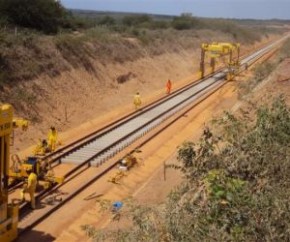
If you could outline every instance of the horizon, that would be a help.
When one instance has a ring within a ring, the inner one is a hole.
[[[133,12],[117,11],[103,10],[85,9],[71,8],[67,8],[65,9],[76,11],[99,12],[97,13],[107,13],[112,14],[110,13],[117,14],[126,14],[131,15],[129,14],[135,15],[133,14],[140,15],[144,14],[147,15],[152,15],[170,17],[177,17],[184,13],[182,13],[178,15],[162,14],[155,13],[139,12]],[[264,19],[246,18],[237,18],[219,17],[206,17],[202,16],[192,15],[192,17],[201,18],[220,19],[240,20],[244,20],[263,21],[290,21],[290,17],[289,19],[277,18]]]
[[[79,10],[109,12],[115,12],[133,14],[135,13],[140,14],[150,14],[170,16],[179,16],[183,13],[191,13],[192,16],[210,18],[241,19],[264,20],[290,20],[290,15],[288,9],[290,9],[290,1],[284,0],[238,0],[205,0],[201,1],[195,0],[170,0],[138,0],[138,2],[135,0],[82,0],[82,3],[78,0],[62,0],[61,2],[65,8]]]

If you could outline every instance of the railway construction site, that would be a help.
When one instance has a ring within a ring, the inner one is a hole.
[[[266,150],[278,159],[288,162],[288,151],[276,137],[271,125],[278,125],[283,136],[281,140],[287,141],[289,118],[289,56],[289,40],[288,26],[284,25],[276,31],[250,44],[234,41],[227,33],[201,32],[190,30],[202,36],[193,40],[193,49],[188,51],[178,40],[170,46],[176,46],[176,50],[152,54],[143,54],[134,60],[106,60],[102,52],[100,61],[93,51],[88,61],[78,55],[65,53],[72,59],[61,62],[57,52],[54,57],[61,63],[50,70],[61,72],[55,76],[45,72],[21,81],[13,80],[13,84],[1,83],[1,150],[2,210],[0,228],[1,241],[50,241],[184,241],[189,239],[181,232],[191,220],[189,236],[195,236],[193,241],[218,240],[241,241],[245,239],[258,238],[269,241],[267,230],[261,238],[259,227],[266,220],[261,210],[268,206],[281,212],[277,218],[284,221],[283,225],[269,221],[270,227],[279,231],[270,240],[280,239],[287,242],[289,221],[281,206],[278,210],[267,200],[260,201],[261,208],[256,210],[256,198],[266,194],[273,199],[268,186],[274,175],[288,169],[287,163],[276,163],[272,175]],[[32,203],[29,188],[30,171],[36,174],[35,208]],[[123,37],[130,49],[142,48],[137,38]],[[137,91],[140,95],[141,105],[134,106],[134,97]],[[269,135],[271,147],[283,147],[277,153],[266,146]],[[261,138],[263,143],[259,145],[258,151],[249,149]],[[86,42],[85,51],[95,50],[92,42]],[[166,85],[168,79],[173,83],[169,91]],[[72,33],[72,38],[77,38],[82,33]],[[207,226],[213,226],[206,232],[200,230]],[[25,193],[25,201],[21,201],[21,191]],[[77,58],[84,62],[76,66]],[[250,161],[261,165],[257,169]],[[257,227],[251,225],[254,217]],[[287,185],[287,178],[282,177],[283,182]],[[44,138],[51,127],[48,139]],[[235,201],[235,196],[240,197],[240,202]],[[283,112],[277,114],[274,107]],[[241,153],[235,153],[241,147]],[[200,214],[207,214],[206,219]],[[63,70],[56,69],[62,65]],[[15,119],[16,115],[22,119]]]

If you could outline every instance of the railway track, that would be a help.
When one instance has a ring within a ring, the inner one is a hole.
[[[105,162],[121,151],[141,138],[148,135],[150,131],[155,130],[162,124],[167,123],[160,131],[168,126],[195,106],[199,102],[207,97],[227,83],[225,79],[228,71],[226,68],[218,71],[212,75],[188,85],[161,99],[145,107],[140,110],[118,120],[105,127],[70,144],[45,157],[50,159],[57,166],[67,164],[74,164],[73,168],[69,169],[65,175],[65,181],[64,183],[38,193],[36,198],[39,204],[41,203],[43,208],[30,211],[27,203],[20,205],[20,220],[19,225],[20,233],[27,231],[74,197],[110,170],[116,165],[117,160],[110,163]],[[288,36],[286,36],[281,39],[267,46],[244,58],[241,62],[241,71],[242,71],[281,44]],[[143,143],[152,138],[148,137]]]

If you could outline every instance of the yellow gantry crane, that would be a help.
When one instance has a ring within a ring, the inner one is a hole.
[[[10,138],[13,132],[13,126],[17,124],[13,122],[13,110],[12,106],[8,104],[3,104],[5,105],[0,105],[0,242],[9,242],[14,240],[17,236],[18,214],[18,205],[14,204],[8,204],[8,191],[9,169],[9,163],[11,139]]]
[[[211,72],[212,73],[215,71],[216,61],[217,58],[227,57],[226,63],[228,70],[227,76],[227,80],[232,80],[234,76],[238,71],[240,63],[239,61],[240,55],[240,44],[238,43],[220,43],[214,42],[210,44],[204,42],[201,46],[201,50],[200,71],[200,77],[204,79],[205,71],[205,60],[207,56],[210,58],[210,62]]]
[[[10,156],[10,147],[13,143],[14,136],[13,129],[21,127],[25,131],[28,127],[28,121],[24,119],[18,118],[13,118],[13,107],[8,104],[0,104],[0,242],[9,242],[15,240],[17,237],[18,215],[19,208],[18,205],[13,203],[9,204],[8,201],[8,190],[10,170],[9,166]]]

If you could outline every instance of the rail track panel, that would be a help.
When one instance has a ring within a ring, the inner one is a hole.
[[[108,133],[97,138],[77,150],[62,158],[61,162],[67,162],[79,164],[89,160],[90,164],[94,166],[97,166],[101,164],[106,160],[114,155],[157,126],[173,115],[175,113],[187,106],[208,91],[209,87],[219,86],[220,82],[225,82],[221,79],[226,75],[223,73],[218,73],[212,77],[198,83],[179,94],[168,99],[157,106],[150,109],[131,119],[125,123],[120,125]]]
[[[225,82],[225,78],[228,71],[227,69],[219,72],[208,78],[205,78],[183,89],[166,99],[152,107],[149,107],[148,110],[142,112],[138,115],[121,124],[105,134],[93,139],[86,144],[62,158],[61,162],[80,164],[87,162],[89,165],[98,166],[132,143],[176,113],[177,112],[184,108],[214,87],[219,86],[221,82]],[[241,69],[245,69],[246,65],[250,65],[259,58],[269,51],[275,46],[282,42],[286,37],[281,39],[245,58],[241,62]]]
[[[37,196],[38,204],[41,204],[41,209],[37,209],[32,211],[28,209],[29,205],[28,203],[21,205],[19,226],[22,233],[30,229],[85,189],[114,167],[117,161],[103,163],[144,135],[164,122],[175,114],[193,107],[195,102],[198,103],[200,99],[205,98],[213,92],[217,90],[227,82],[225,78],[227,74],[227,68],[217,72],[211,76],[193,83],[152,104],[147,106],[135,113],[116,121],[112,124],[99,131],[95,131],[93,135],[88,135],[79,142],[75,142],[61,149],[53,154],[49,155],[55,162],[64,163],[71,163],[75,164],[74,168],[68,171],[65,176],[65,182],[50,189],[40,192]],[[245,58],[241,62],[241,71],[250,65],[284,41],[289,36],[285,36],[279,40]],[[47,205],[44,201],[60,191],[62,192],[62,200],[52,205]],[[101,166],[99,167],[91,167],[93,166]]]

